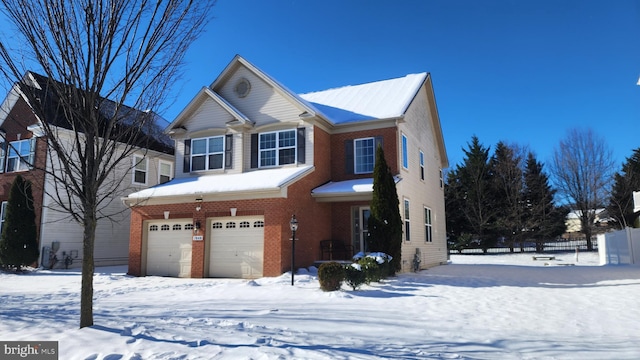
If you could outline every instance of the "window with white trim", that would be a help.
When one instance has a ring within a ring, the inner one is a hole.
[[[161,184],[165,183],[169,181],[173,178],[173,164],[170,162],[159,160],[158,179],[158,183]]]
[[[286,131],[268,132],[259,134],[259,167],[266,167],[277,166],[296,163],[297,154],[297,141],[296,130],[284,130]]]
[[[408,141],[406,135],[402,134],[401,144],[402,146],[402,164],[403,168],[408,169]]]
[[[219,169],[224,169],[224,151],[225,147],[224,145],[225,139],[224,135],[204,138],[192,139],[191,144],[191,157],[190,161],[191,167],[191,171],[199,171]]]
[[[432,213],[430,208],[424,207],[424,211],[425,231],[425,241],[427,242],[431,242],[433,241],[432,234]]]
[[[419,153],[420,171],[420,176],[421,180],[424,180],[425,173],[424,158],[424,154],[422,150],[420,150]]]
[[[6,216],[6,213],[7,201],[3,201],[1,204],[0,211],[0,233],[1,233],[3,228]]]
[[[35,154],[35,142],[36,138],[30,138],[32,139],[14,141],[9,143],[6,171],[9,172],[25,171],[32,168]]]
[[[138,155],[133,155],[133,183],[138,184],[147,185],[148,159]]]
[[[440,186],[440,188],[442,188],[444,187],[444,179],[443,170],[441,169],[439,169]]]
[[[405,239],[406,241],[410,241],[410,203],[408,199],[404,199],[404,213],[405,233]]]
[[[375,158],[375,139],[372,137],[368,138],[354,139],[354,172],[357,174],[372,173],[374,168]]]

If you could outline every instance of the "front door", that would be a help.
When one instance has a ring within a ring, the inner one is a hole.
[[[367,242],[368,234],[368,225],[370,214],[370,207],[360,207],[354,209],[353,214],[353,226],[354,230],[353,235],[353,243],[355,253],[362,252],[368,252],[368,246]]]

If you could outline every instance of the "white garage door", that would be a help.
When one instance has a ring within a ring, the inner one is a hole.
[[[257,278],[263,275],[264,223],[264,216],[238,216],[236,217],[215,218],[210,221],[210,232],[209,277],[242,278]]]
[[[147,229],[147,275],[167,276],[176,277],[190,277],[191,271],[192,235],[193,226],[192,219],[178,219],[172,220],[150,221],[146,223]]]

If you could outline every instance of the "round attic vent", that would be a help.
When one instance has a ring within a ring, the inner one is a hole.
[[[237,95],[241,98],[246,97],[249,93],[251,89],[251,85],[249,81],[245,78],[241,78],[237,83],[235,86],[235,91]]]

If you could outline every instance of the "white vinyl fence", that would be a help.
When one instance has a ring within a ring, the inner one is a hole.
[[[640,264],[640,228],[627,228],[623,230],[598,235],[598,248],[601,265],[614,264]]]

